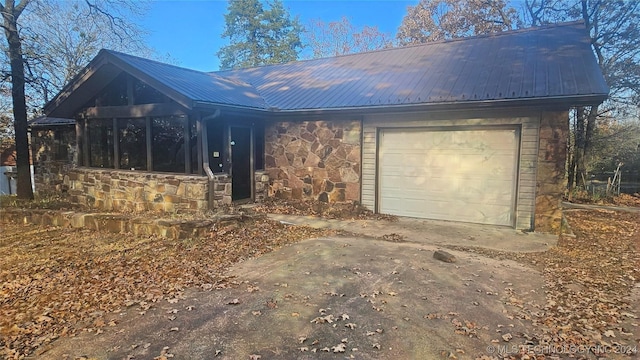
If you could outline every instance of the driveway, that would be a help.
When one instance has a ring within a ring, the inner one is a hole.
[[[434,227],[430,233],[416,223],[411,227],[402,221],[398,223],[376,222],[384,225],[357,225],[377,236],[398,233],[405,242],[386,241],[365,236],[336,237],[307,240],[237,265],[230,270],[235,283],[223,289],[191,289],[177,303],[159,302],[144,310],[136,305],[104,317],[106,321],[117,320],[101,334],[86,333],[74,338],[61,338],[37,358],[48,359],[77,358],[83,356],[104,359],[151,359],[155,358],[198,359],[289,359],[344,358],[369,359],[424,359],[447,358],[471,359],[484,355],[495,355],[496,344],[509,351],[511,335],[526,331],[521,311],[522,303],[544,304],[543,279],[537,271],[512,261],[489,259],[473,253],[450,251],[458,260],[454,263],[444,263],[433,258],[433,252],[438,249],[436,238],[472,245],[480,244],[504,250],[541,251],[554,239],[522,234],[506,229],[498,229],[505,237],[495,237],[495,228],[451,223],[429,223]],[[356,225],[335,222],[335,226],[352,231]],[[525,243],[530,239],[536,240],[534,245]],[[295,222],[293,217],[280,221]],[[469,227],[485,231],[469,231]]]

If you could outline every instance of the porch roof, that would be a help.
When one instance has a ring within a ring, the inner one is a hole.
[[[597,104],[606,99],[609,91],[591,48],[587,32],[582,22],[574,22],[487,35],[348,55],[236,70],[207,73],[183,68],[108,50],[102,50],[87,68],[94,69],[105,63],[110,63],[148,83],[186,107],[225,105],[262,111],[285,112],[434,105],[457,106],[464,104],[483,106],[513,103],[522,104],[537,102],[560,102],[565,105]],[[81,74],[75,79],[44,108],[47,115],[70,116],[67,111],[59,111],[87,77]]]

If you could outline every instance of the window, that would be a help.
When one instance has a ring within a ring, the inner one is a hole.
[[[127,74],[122,73],[114,79],[106,88],[87,104],[89,106],[123,106],[128,104],[127,85]]]
[[[93,167],[110,168],[114,168],[114,158],[113,129],[111,120],[99,119],[91,119],[88,123],[88,133],[89,142],[88,146],[89,150],[89,166]]]
[[[68,154],[69,156],[68,147],[69,141],[65,138],[64,134],[65,130],[54,130],[53,132],[54,138],[53,153],[54,160],[65,161],[63,160],[68,160]]]
[[[167,98],[159,92],[145,83],[135,78],[131,77],[129,81],[133,81],[133,91],[134,105],[145,104],[158,103],[162,103],[167,102]]]
[[[118,119],[119,162],[120,169],[135,170],[147,170],[146,128],[146,124],[145,119]]]
[[[173,117],[157,117],[152,119],[152,148],[153,170],[163,172],[174,172],[185,173],[184,134],[184,128],[185,118]]]

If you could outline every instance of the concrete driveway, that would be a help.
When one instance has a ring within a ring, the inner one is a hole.
[[[555,238],[521,234],[512,230],[453,223],[430,223],[431,230],[405,219],[397,223],[380,221],[357,225],[378,236],[394,233],[404,236],[407,242],[390,242],[363,236],[311,239],[236,265],[230,272],[236,284],[224,289],[193,289],[186,292],[184,298],[175,303],[161,302],[144,311],[136,306],[108,315],[118,323],[101,334],[87,333],[77,337],[61,339],[37,358],[50,359],[89,357],[104,359],[151,359],[155,358],[196,359],[307,359],[330,358],[380,359],[431,359],[453,357],[469,360],[484,355],[496,355],[497,345],[508,352],[519,332],[527,333],[520,306],[524,302],[544,304],[541,273],[512,261],[488,259],[477,254],[449,251],[457,257],[457,263],[444,263],[433,258],[433,252],[438,248],[436,239],[508,250],[532,251],[545,249]],[[333,225],[352,232],[356,225],[337,222]],[[294,218],[280,218],[281,222],[295,222]],[[506,236],[495,237],[496,231]]]
[[[508,227],[483,225],[467,223],[399,217],[396,221],[372,220],[343,220],[327,219],[310,216],[303,216],[276,214],[268,214],[269,218],[289,224],[310,226],[316,228],[326,228],[345,231],[371,237],[382,237],[386,234],[388,238],[423,244],[441,246],[455,246],[478,247],[502,251],[521,252],[533,252],[544,251],[557,244],[557,236],[540,233],[518,231]]]

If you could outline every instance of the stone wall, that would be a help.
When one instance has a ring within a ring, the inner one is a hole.
[[[214,207],[232,204],[232,178],[227,174],[214,174]],[[269,184],[269,176],[263,171],[256,171],[254,175],[255,177],[255,202],[261,202],[268,197],[267,193]]]
[[[62,125],[58,126],[45,128],[32,128],[31,144],[34,169],[34,187],[37,192],[57,192],[66,191],[67,187],[63,183],[65,174],[73,168],[77,150],[75,129],[75,125]]]
[[[214,174],[214,206],[217,207],[224,205],[228,205],[232,204],[232,178],[228,174],[222,173],[224,174]]]
[[[70,169],[65,177],[65,183],[69,189],[70,200],[75,203],[97,209],[112,211],[130,211],[134,212],[145,211],[173,212],[186,211],[203,211],[208,209],[208,177],[171,174],[145,173],[141,172],[116,170],[105,170],[82,168]]]
[[[255,177],[255,202],[259,203],[264,201],[268,197],[269,183],[269,177],[265,171],[255,171],[254,175]]]
[[[333,121],[276,122],[265,128],[265,169],[270,180],[269,187],[269,196],[288,199],[317,200],[327,202],[360,201],[361,147],[361,121]]]
[[[562,212],[561,203],[566,187],[566,165],[568,130],[568,112],[542,112],[540,124],[538,159],[536,183],[535,216],[535,231],[558,233],[561,227]]]

